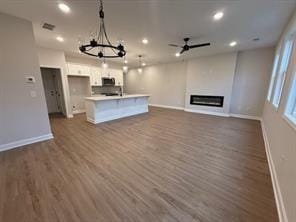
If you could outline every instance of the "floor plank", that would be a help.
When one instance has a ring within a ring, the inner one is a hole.
[[[272,222],[278,220],[272,187],[260,125],[260,122],[256,121],[210,116],[160,108],[151,108],[149,113],[97,125],[93,125],[85,121],[85,115],[77,115],[72,119],[65,119],[57,116],[50,118],[55,139],[0,153],[0,222],[31,222],[35,221],[46,222],[114,222],[173,222],[177,221],[184,222]]]

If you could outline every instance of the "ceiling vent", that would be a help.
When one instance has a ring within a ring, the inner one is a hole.
[[[55,25],[54,25],[47,23],[43,23],[42,26],[42,28],[52,31],[55,29]]]

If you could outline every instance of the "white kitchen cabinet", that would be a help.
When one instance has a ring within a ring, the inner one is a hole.
[[[91,76],[90,80],[91,86],[102,86],[102,73],[101,75],[102,70],[101,68],[95,67],[91,67]]]
[[[110,76],[111,78],[115,78],[115,85],[118,86],[122,86],[123,84],[123,71],[119,69],[110,69]]]
[[[68,68],[68,75],[77,76],[90,76],[91,72],[90,74],[90,67],[86,65],[82,65],[78,64],[69,63],[67,64]]]
[[[111,76],[110,71],[112,70],[108,68],[102,68],[101,73],[101,77],[104,78],[110,78]]]

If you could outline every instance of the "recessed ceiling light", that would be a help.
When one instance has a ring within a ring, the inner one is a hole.
[[[238,42],[234,41],[230,43],[229,46],[233,47],[237,45],[237,43]]]
[[[142,66],[146,66],[146,62],[145,64],[143,61]]]
[[[142,41],[143,44],[148,44],[148,42],[149,42],[147,38],[144,38]]]
[[[129,61],[125,59],[124,62],[124,64],[127,64],[128,62]]]
[[[64,12],[65,13],[69,13],[70,11],[70,7],[63,3],[60,3],[58,6],[60,10]]]
[[[64,42],[64,38],[60,36],[58,36],[57,35],[56,40],[60,42]]]
[[[216,12],[213,17],[213,19],[217,21],[223,18],[224,14],[224,13],[220,11],[221,12]]]
[[[138,72],[141,74],[143,71],[143,69],[142,68],[138,68]]]
[[[126,71],[128,70],[128,66],[123,66],[123,70]]]
[[[175,55],[176,57],[180,57],[180,53],[176,53]]]

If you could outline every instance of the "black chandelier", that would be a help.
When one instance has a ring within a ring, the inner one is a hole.
[[[112,45],[107,35],[104,20],[103,1],[99,0],[99,18],[100,22],[99,31],[96,37],[96,38],[91,39],[89,43],[80,45],[79,50],[83,53],[88,55],[91,56],[102,58],[120,58],[125,56],[126,52],[123,45],[120,42],[118,46],[116,46]],[[105,51],[108,49],[109,53]]]

